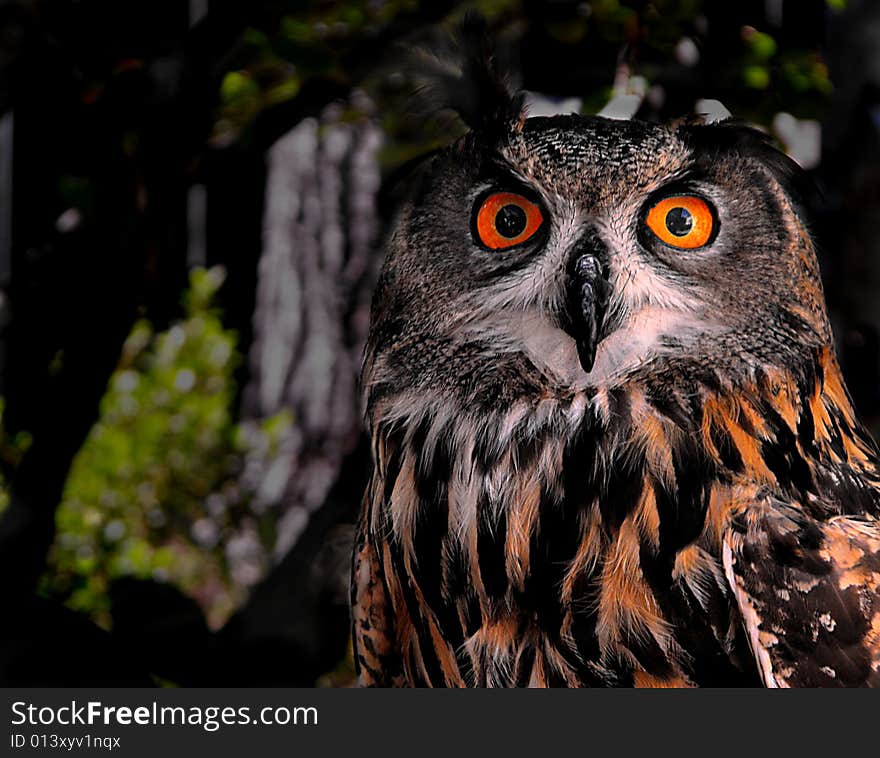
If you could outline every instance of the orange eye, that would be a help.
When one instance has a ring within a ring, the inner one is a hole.
[[[706,244],[712,236],[715,223],[713,213],[706,201],[694,196],[674,196],[663,199],[653,206],[648,213],[646,223],[651,230],[661,241],[673,247],[687,249],[697,248]]]
[[[538,206],[519,194],[501,192],[492,194],[485,199],[479,209],[476,219],[476,231],[480,242],[487,247],[495,250],[508,248],[530,239],[543,224],[543,216]]]

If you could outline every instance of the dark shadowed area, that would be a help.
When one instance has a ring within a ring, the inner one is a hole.
[[[0,683],[11,685],[347,686],[354,682],[349,639],[348,578],[352,530],[370,467],[357,382],[382,240],[407,163],[455,138],[464,128],[449,116],[427,116],[411,103],[417,84],[408,48],[439,45],[469,9],[483,13],[533,115],[575,112],[651,120],[731,115],[767,131],[816,181],[812,212],[828,301],[844,372],[858,410],[875,431],[880,430],[880,176],[880,3],[863,0],[646,0],[426,2],[411,0],[251,0],[245,4],[206,0],[0,0],[0,617]]]

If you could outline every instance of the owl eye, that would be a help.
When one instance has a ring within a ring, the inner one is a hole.
[[[488,248],[495,250],[508,248],[524,242],[533,237],[544,221],[540,208],[536,204],[519,194],[504,192],[498,192],[490,195],[483,200],[476,215],[476,233],[480,242]]]
[[[672,247],[687,249],[703,247],[712,237],[715,225],[714,214],[706,201],[698,197],[685,195],[668,197],[656,203],[649,211],[645,220],[648,227],[661,241]]]

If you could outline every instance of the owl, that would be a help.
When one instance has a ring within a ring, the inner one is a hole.
[[[361,514],[352,567],[352,617],[355,658],[362,684],[373,686],[521,687],[880,686],[880,475],[877,447],[857,418],[836,360],[798,168],[756,131],[730,123],[614,121],[577,115],[526,118],[522,97],[501,76],[477,24],[464,29],[462,77],[447,83],[447,94],[471,130],[418,165],[405,187],[375,294],[363,376],[373,467]]]

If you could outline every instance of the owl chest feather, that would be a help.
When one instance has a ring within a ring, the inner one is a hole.
[[[432,685],[585,686],[606,684],[687,685],[754,683],[755,672],[747,663],[747,645],[722,566],[722,537],[732,518],[767,491],[787,490],[807,499],[832,469],[818,460],[833,461],[834,448],[858,447],[859,441],[839,432],[847,421],[833,398],[800,397],[806,390],[785,378],[765,379],[752,395],[722,393],[700,386],[686,392],[649,383],[543,400],[475,421],[455,414],[431,413],[408,425],[378,427],[375,442],[377,463],[366,526],[376,537],[407,681]],[[837,462],[849,464],[850,451],[844,448]],[[803,428],[809,403],[813,429]]]

